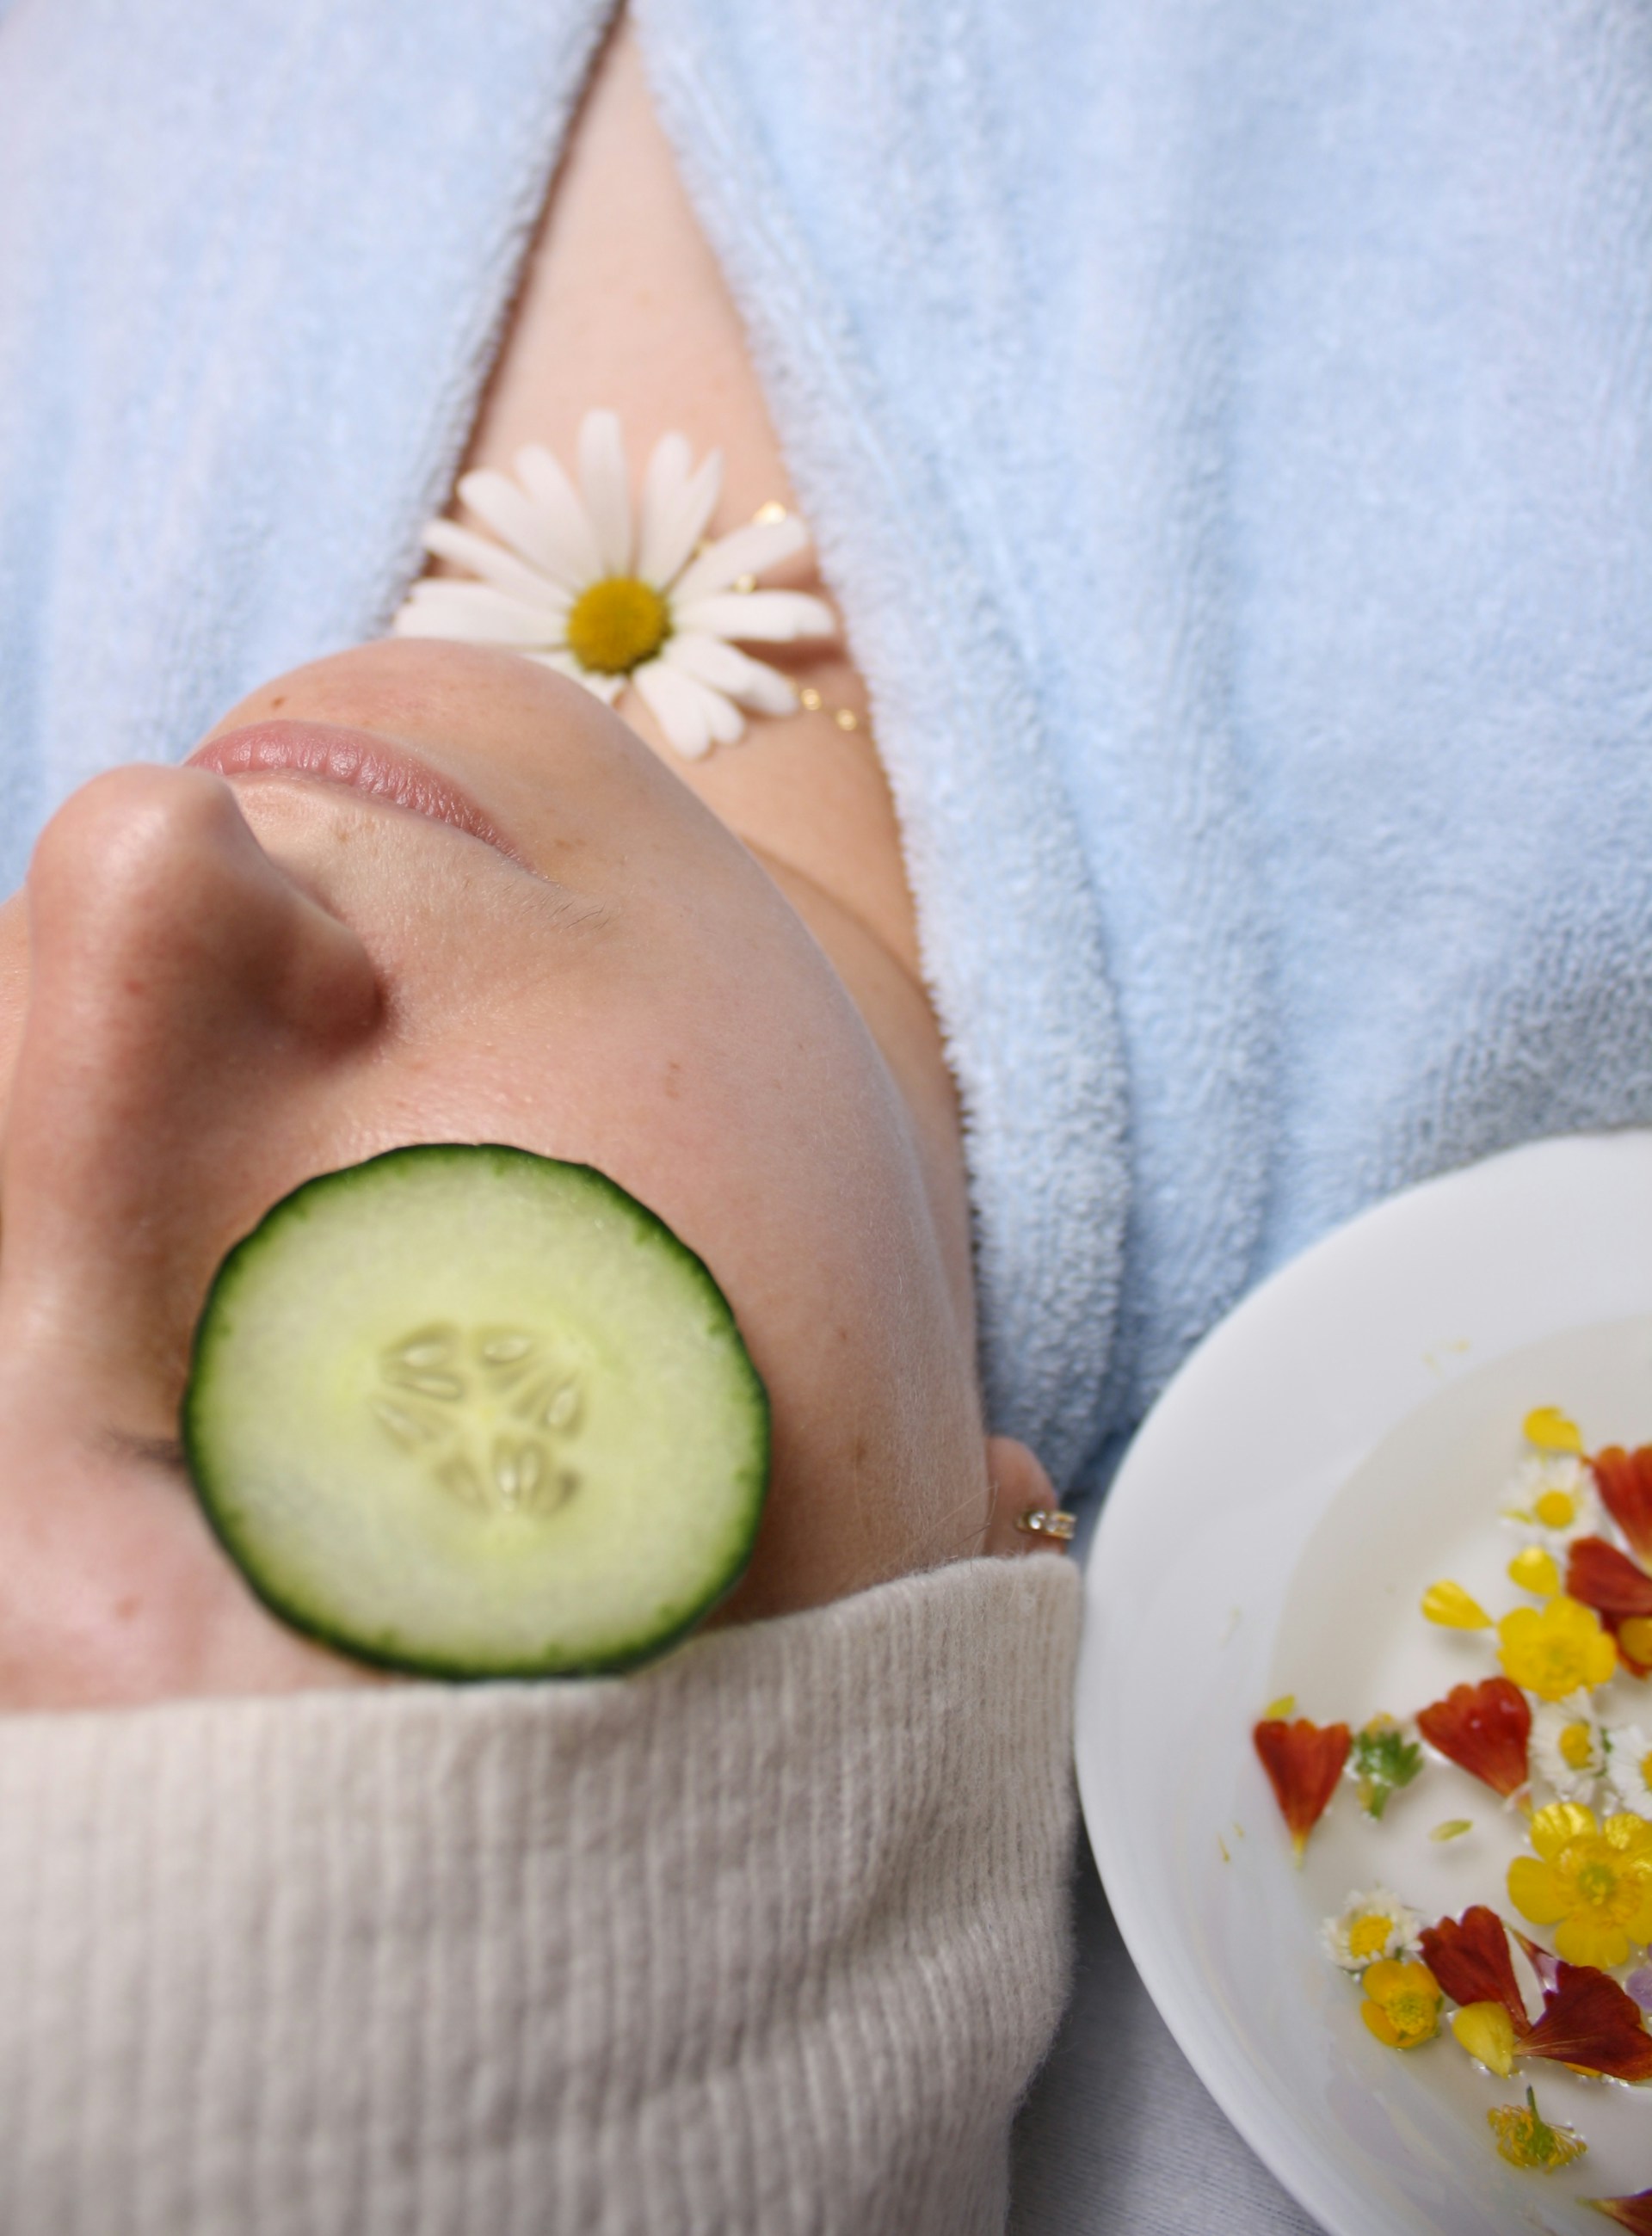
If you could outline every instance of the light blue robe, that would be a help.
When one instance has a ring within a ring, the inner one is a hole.
[[[640,0],[635,10],[658,102],[701,216],[740,304],[776,424],[865,676],[902,819],[928,965],[968,1114],[991,1411],[1075,1481],[1245,1286],[1333,1222],[1396,1186],[1531,1135],[1652,1115],[1652,15],[1620,0],[887,0],[850,13],[804,0]],[[125,758],[175,759],[233,699],[280,668],[379,633],[418,562],[418,527],[444,502],[527,240],[606,14],[595,0],[14,0],[0,27],[0,880],[19,876],[40,821],[77,781]]]

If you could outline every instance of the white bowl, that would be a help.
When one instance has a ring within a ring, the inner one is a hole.
[[[1499,2083],[1445,2040],[1405,2055],[1382,2048],[1359,2022],[1359,1996],[1317,1948],[1314,1924],[1351,1888],[1383,1878],[1431,1917],[1482,1899],[1508,1913],[1502,1874],[1522,1827],[1464,1772],[1434,1763],[1372,1828],[1342,1792],[1298,1870],[1249,1736],[1266,1704],[1287,1691],[1317,1723],[1412,1712],[1454,1682],[1492,1673],[1484,1638],[1431,1630],[1416,1613],[1419,1590],[1432,1576],[1455,1575],[1496,1609],[1519,1597],[1502,1578],[1496,1501],[1530,1407],[1557,1403],[1580,1419],[1590,1444],[1652,1442],[1652,1134],[1636,1132],[1533,1144],[1393,1198],[1313,1247],[1249,1297],[1189,1358],[1142,1429],[1110,1492],[1089,1565],[1077,1722],[1078,1779],[1087,1825],[1116,1918],[1155,2001],[1201,2079],[1258,2154],[1333,2236],[1505,2236],[1511,2228],[1597,2233],[1606,2224],[1581,2200],[1652,2187],[1652,2097],[1531,2062]],[[1484,2115],[1489,2103],[1518,2101],[1534,2079],[1543,2113],[1589,2136],[1589,2157],[1553,2176],[1517,2171],[1497,2159]],[[1457,1815],[1474,1819],[1475,1833],[1445,1845],[1426,1841],[1426,1826]],[[1652,1724],[1652,1684],[1636,1687],[1640,1720]]]

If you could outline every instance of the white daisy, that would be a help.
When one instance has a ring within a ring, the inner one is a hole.
[[[1608,1727],[1603,1735],[1606,1756],[1606,1778],[1609,1794],[1622,1809],[1652,1820],[1652,1743],[1638,1724]]]
[[[501,541],[497,543],[445,519],[430,523],[422,534],[426,549],[481,579],[426,578],[417,582],[391,625],[398,635],[463,640],[510,648],[573,679],[610,705],[627,684],[634,684],[675,751],[693,759],[744,733],[742,707],[766,714],[789,714],[799,703],[791,682],[774,668],[737,649],[734,641],[785,642],[834,634],[832,610],[819,598],[791,591],[754,589],[754,576],[806,546],[807,532],[796,516],[768,515],[699,549],[721,492],[721,456],[714,450],[695,467],[685,437],[667,433],[654,448],[634,519],[622,431],[613,411],[589,411],[578,436],[579,491],[544,447],[530,444],[516,455],[517,481],[490,469],[466,473],[457,484],[459,498]]]
[[[1587,1691],[1578,1690],[1562,1700],[1539,1702],[1533,1715],[1529,1758],[1533,1771],[1544,1779],[1561,1800],[1587,1804],[1592,1800],[1596,1782],[1607,1772],[1606,1737]]]
[[[1339,1915],[1323,1920],[1320,1933],[1321,1948],[1334,1963],[1351,1973],[1361,1973],[1372,1962],[1415,1954],[1418,1947],[1422,1917],[1380,1884],[1367,1891],[1350,1892]]]
[[[1524,1459],[1506,1486],[1502,1508],[1504,1518],[1523,1525],[1531,1533],[1531,1541],[1553,1551],[1563,1551],[1575,1539],[1598,1531],[1602,1510],[1588,1463],[1572,1453],[1543,1452]]]

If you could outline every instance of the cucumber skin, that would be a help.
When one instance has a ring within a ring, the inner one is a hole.
[[[249,1253],[313,1191],[347,1183],[378,1166],[416,1159],[480,1156],[576,1172],[613,1197],[629,1216],[692,1268],[738,1338],[738,1321],[711,1269],[656,1213],[596,1167],[496,1142],[431,1142],[392,1148],[350,1166],[313,1175],[282,1196],[225,1256],[209,1287],[192,1338],[188,1378],[181,1407],[180,1440],[196,1500],[213,1535],[253,1596],[286,1626],[346,1659],[398,1674],[462,1684],[591,1678],[622,1674],[660,1658],[684,1641],[739,1586],[747,1571],[766,1506],[773,1445],[772,1408],[766,1385],[740,1339],[760,1434],[747,1529],[727,1574],[673,1628],[629,1650],[584,1662],[530,1662],[481,1671],[432,1655],[399,1653],[392,1642],[345,1636],[307,1608],[286,1601],[249,1567],[209,1487],[210,1469],[202,1449],[196,1417],[199,1368],[221,1293],[231,1286]]]

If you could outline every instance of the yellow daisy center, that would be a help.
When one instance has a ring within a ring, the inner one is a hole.
[[[1560,1733],[1558,1742],[1559,1751],[1567,1766],[1575,1772],[1588,1768],[1592,1758],[1591,1737],[1589,1724],[1580,1720],[1567,1724]]]
[[[1652,1792],[1652,1752],[1649,1752],[1641,1760],[1639,1766],[1640,1775],[1642,1784]]]
[[[1652,1661],[1652,1617],[1638,1616],[1627,1618],[1620,1626],[1620,1634],[1625,1651],[1638,1662]]]
[[[657,652],[670,633],[670,614],[666,601],[657,590],[635,576],[610,576],[590,584],[574,602],[566,624],[566,644],[576,660],[588,671],[606,674],[627,674]]]
[[[1392,1931],[1392,1921],[1385,1916],[1367,1913],[1359,1917],[1351,1927],[1348,1937],[1350,1955],[1362,1958],[1379,1956],[1385,1947]]]
[[[1557,1490],[1550,1490],[1539,1496],[1534,1509],[1537,1518],[1544,1528],[1562,1530],[1570,1526],[1576,1514],[1576,1500],[1572,1494]]]

